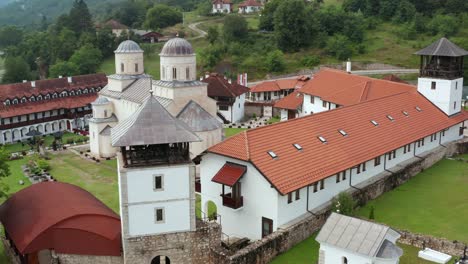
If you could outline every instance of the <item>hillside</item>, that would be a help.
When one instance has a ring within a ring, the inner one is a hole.
[[[73,4],[74,0],[18,0],[14,1],[10,0],[0,0],[0,25],[11,25],[30,26],[37,25],[41,20],[44,15],[49,22],[61,15],[68,12]],[[109,4],[117,3],[124,0],[87,0],[86,2],[93,14],[98,15],[105,14],[107,9],[109,8]]]

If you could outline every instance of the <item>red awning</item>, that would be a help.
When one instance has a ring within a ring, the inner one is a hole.
[[[237,183],[241,177],[245,174],[247,170],[246,166],[228,162],[226,162],[226,163],[216,174],[212,179],[213,182],[219,183],[225,185],[231,186],[231,187]]]

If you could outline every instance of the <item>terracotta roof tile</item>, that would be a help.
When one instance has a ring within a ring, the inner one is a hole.
[[[248,92],[250,88],[237,84],[236,82],[230,83],[225,79],[223,75],[215,73],[211,73],[209,77],[202,80],[202,82],[208,83],[208,96],[213,97],[236,97]]]
[[[303,94],[298,91],[300,90],[297,90],[285,97],[275,103],[274,107],[277,108],[292,110],[296,110],[300,107],[302,106],[303,100]]]
[[[245,1],[239,4],[239,7],[256,6],[263,6],[262,4],[254,0],[245,0]]]
[[[247,170],[246,166],[228,162],[226,162],[226,163],[216,174],[212,179],[212,181],[232,187],[234,184],[238,182],[241,177],[245,174]]]
[[[465,112],[450,118],[416,91],[410,91],[320,113],[256,129],[246,131],[210,148],[209,152],[215,153],[246,161],[250,161],[280,193],[285,194],[306,186],[381,155],[466,120],[468,116]],[[345,130],[349,136],[344,137],[338,132],[339,128]],[[324,144],[317,139],[318,135],[324,137],[328,143]],[[274,159],[266,152],[271,150],[279,157]],[[292,146],[296,143],[304,148],[300,151]],[[386,115],[391,115],[395,118],[393,122],[387,119]],[[375,120],[380,124],[376,126],[371,124],[370,120]],[[423,111],[419,112],[414,108],[419,106]],[[405,116],[402,111],[409,112],[409,117]]]
[[[304,86],[310,79],[309,77],[305,76],[300,76],[300,77],[293,79],[283,79],[271,81],[266,81],[258,84],[250,88],[251,93],[252,92],[257,92],[278,91],[290,89],[298,89]]]

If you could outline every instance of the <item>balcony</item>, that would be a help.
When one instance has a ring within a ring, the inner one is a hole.
[[[243,207],[243,197],[241,196],[236,198],[232,198],[230,193],[227,194],[223,195],[221,193],[220,197],[221,196],[223,200],[223,206],[229,207],[233,209],[237,209]]]
[[[93,112],[90,110],[84,110],[79,112],[71,113],[70,112],[53,116],[39,118],[27,120],[28,121],[22,121],[14,123],[0,125],[0,130],[4,130],[9,129],[20,127],[33,125],[54,121],[65,119],[73,119],[82,117],[88,114],[90,114]]]

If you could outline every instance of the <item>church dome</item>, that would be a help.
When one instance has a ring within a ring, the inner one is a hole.
[[[117,53],[138,53],[143,52],[143,51],[137,43],[131,40],[125,40],[127,41],[123,41],[114,52]]]
[[[91,104],[105,104],[109,103],[109,100],[107,98],[100,96]]]
[[[171,56],[177,56],[190,55],[194,54],[194,51],[192,45],[186,40],[185,39],[176,37],[177,38],[170,39],[164,46],[161,51],[160,55]]]

